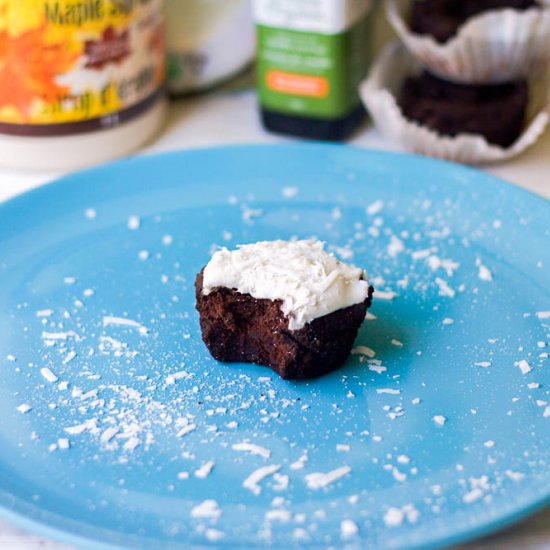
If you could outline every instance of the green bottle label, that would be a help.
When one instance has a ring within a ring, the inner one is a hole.
[[[366,73],[369,61],[368,43],[369,31],[368,17],[366,14],[350,28],[335,34],[329,34],[284,28],[272,27],[262,24],[258,24],[258,70],[260,102],[263,107],[283,114],[317,118],[338,119],[347,115],[359,106],[358,86]]]

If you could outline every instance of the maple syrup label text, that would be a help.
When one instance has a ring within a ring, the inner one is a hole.
[[[44,9],[46,18],[50,23],[60,25],[69,25],[80,26],[88,22],[101,21],[105,18],[104,0],[91,0],[69,4],[64,4],[58,1],[54,2],[44,2]]]
[[[67,25],[80,26],[90,22],[101,21],[108,17],[113,17],[131,14],[134,10],[147,5],[153,3],[153,0],[84,0],[76,2],[48,1],[44,1],[44,11],[46,19],[53,24],[60,25]]]
[[[63,125],[76,131],[92,130],[95,122],[97,127],[113,126],[141,113],[139,106],[147,104],[162,91],[164,78],[163,0],[0,0],[0,81],[10,85],[0,85],[0,132],[9,132],[10,126],[50,126]]]

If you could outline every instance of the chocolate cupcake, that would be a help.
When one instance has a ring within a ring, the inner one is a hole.
[[[523,11],[532,7],[538,7],[538,3],[534,0],[414,0],[412,7],[410,22],[410,28],[414,33],[433,36],[439,43],[445,43],[456,34],[459,28],[470,18],[488,11],[508,8]]]
[[[528,83],[524,80],[503,84],[478,86],[455,84],[441,79],[425,71],[420,75],[407,77],[404,81],[398,102],[405,117],[437,132],[443,135],[454,136],[462,134],[482,135],[489,143],[505,148],[511,146],[521,134],[525,121],[528,102]]]
[[[418,61],[400,44],[392,44],[387,47],[376,61],[367,80],[361,86],[361,96],[375,123],[382,133],[411,151],[427,155],[470,164],[480,164],[507,160],[523,152],[541,136],[550,118],[549,103],[550,75],[535,75],[531,78],[498,85],[482,86],[459,85],[444,81],[426,72]]]
[[[223,362],[246,362],[269,366],[284,379],[302,379],[316,377],[338,368],[346,361],[372,299],[373,291],[363,270],[344,264],[323,250],[323,243],[312,240],[287,242],[283,241],[261,242],[244,246],[234,251],[223,249],[217,252],[196,278],[196,307],[199,312],[203,340],[214,358]]]
[[[532,0],[385,0],[388,19],[411,54],[422,63],[427,70],[444,79],[463,84],[493,84],[509,82],[527,78],[536,72],[543,73],[549,68],[550,60],[548,45],[550,41],[550,3]]]

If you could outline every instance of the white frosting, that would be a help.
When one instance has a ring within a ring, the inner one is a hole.
[[[362,302],[367,298],[369,286],[366,273],[361,269],[344,264],[324,250],[324,243],[315,240],[287,241],[277,240],[239,246],[237,250],[231,251],[225,248],[216,252],[204,270],[203,294],[207,295],[217,287],[230,288],[258,299],[282,300],[282,312],[289,318],[289,330],[298,330],[314,319]]]

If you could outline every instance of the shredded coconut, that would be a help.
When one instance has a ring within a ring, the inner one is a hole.
[[[374,358],[376,354],[375,351],[370,348],[366,346],[357,346],[351,350],[351,354],[356,355],[363,355],[370,358]]]
[[[195,477],[199,478],[200,479],[204,479],[208,477],[214,468],[215,467],[215,463],[213,461],[209,461],[204,464],[198,469],[194,472]]]
[[[217,502],[213,499],[209,499],[196,506],[192,508],[191,513],[191,518],[211,519],[215,519],[220,517],[221,511]]]
[[[271,452],[267,449],[258,445],[250,443],[245,442],[243,443],[234,444],[232,447],[233,450],[245,452],[249,453],[252,455],[256,455],[266,459],[270,458]]]
[[[127,225],[128,229],[133,230],[137,230],[140,228],[141,222],[139,216],[133,215],[128,218]]]
[[[317,472],[306,475],[305,480],[308,488],[315,490],[321,489],[327,487],[334,482],[350,473],[352,471],[350,467],[346,466],[341,467],[326,473],[321,473]]]
[[[279,240],[239,246],[237,250],[230,251],[224,247],[215,253],[204,270],[203,283],[203,294],[208,295],[214,288],[221,287],[234,289],[243,294],[248,294],[258,299],[282,300],[282,312],[289,318],[289,330],[298,330],[314,319],[362,302],[368,297],[369,284],[363,270],[343,264],[332,255],[324,251],[324,243],[314,240],[292,241],[288,242]]]
[[[41,374],[48,382],[53,383],[57,382],[59,379],[49,368],[45,367],[41,368],[40,372]]]
[[[532,368],[526,360],[522,359],[522,360],[516,362],[515,364],[521,371],[523,375],[527,374],[533,370]]]
[[[342,521],[340,526],[341,536],[343,539],[347,539],[351,538],[355,536],[359,533],[359,528],[355,522],[349,519],[346,519]]]
[[[432,418],[437,425],[442,426],[446,423],[447,420],[445,416],[439,415],[437,415]]]
[[[255,495],[259,495],[261,492],[261,488],[260,484],[265,478],[270,476],[274,474],[280,470],[280,465],[270,465],[258,469],[248,476],[243,483],[243,487],[251,491]]]

